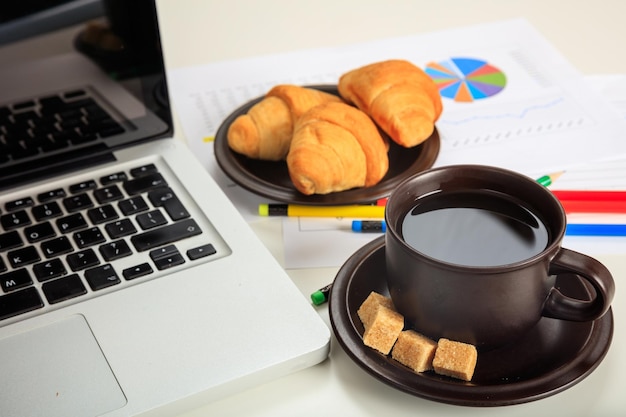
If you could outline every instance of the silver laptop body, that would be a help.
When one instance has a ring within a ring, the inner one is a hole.
[[[170,415],[324,361],[329,351],[330,331],[185,145],[174,139],[153,1],[66,1],[41,13],[9,16],[0,25],[0,307],[0,416],[97,416]],[[118,28],[128,49],[146,48],[139,61],[137,55],[98,50],[98,44],[85,43],[86,16],[97,29]],[[51,39],[62,44],[62,57],[51,56],[49,48],[37,48]],[[88,129],[98,117],[105,120],[103,136]],[[101,82],[82,78],[83,71],[108,74]],[[36,121],[52,122],[54,132],[41,134]],[[141,29],[141,36],[130,38],[128,23]],[[30,27],[35,24],[52,32],[31,34]],[[71,23],[70,29],[55,27],[55,23]],[[16,135],[19,127],[26,128],[26,137]],[[31,52],[44,52],[44,61]],[[35,100],[37,90],[45,100]],[[17,62],[25,56],[31,63]],[[80,108],[77,122],[74,109]],[[63,108],[50,110],[49,104]]]

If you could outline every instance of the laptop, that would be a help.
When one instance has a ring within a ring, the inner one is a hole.
[[[158,30],[156,6],[153,1],[19,1],[0,12],[0,414],[4,416],[105,416],[172,415],[324,361],[329,352],[330,330],[184,143],[173,138],[173,126]]]

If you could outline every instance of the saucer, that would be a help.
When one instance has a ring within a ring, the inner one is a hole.
[[[542,318],[536,326],[520,340],[505,347],[485,352],[479,352],[476,368],[472,381],[468,382],[438,375],[431,371],[416,373],[393,359],[364,345],[362,340],[363,326],[356,311],[372,290],[389,296],[385,276],[386,272],[384,235],[366,245],[353,254],[341,268],[334,281],[329,300],[329,310],[332,327],[341,346],[352,360],[374,377],[387,384],[410,394],[430,400],[457,405],[486,407],[510,405],[533,401],[556,394],[578,383],[596,369],[607,353],[612,339],[614,324],[611,308],[601,319],[584,323]],[[585,282],[576,276],[558,277],[556,285],[563,293],[581,299],[588,298],[591,291]]]
[[[405,148],[396,144],[381,131],[381,135],[387,139],[389,144],[388,156],[389,160],[389,169],[385,176],[375,185],[326,194],[304,195],[297,190],[291,181],[285,161],[265,161],[252,159],[235,152],[228,146],[227,133],[229,126],[239,115],[246,114],[251,107],[265,97],[261,96],[248,102],[234,111],[222,122],[216,134],[214,144],[215,156],[219,166],[232,181],[251,192],[273,200],[292,204],[315,205],[335,205],[356,204],[376,200],[388,196],[399,183],[413,175],[432,167],[439,153],[440,147],[440,138],[436,128],[431,136],[417,147]],[[307,86],[307,87],[338,95],[336,85]]]

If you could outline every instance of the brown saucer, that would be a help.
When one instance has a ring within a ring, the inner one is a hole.
[[[432,167],[438,155],[440,147],[440,138],[436,129],[431,137],[421,144],[412,148],[403,148],[390,140],[389,159],[389,170],[383,179],[374,186],[354,189],[323,195],[313,195],[309,196],[302,194],[295,189],[289,176],[287,166],[284,161],[277,162],[254,160],[232,151],[228,145],[226,136],[228,128],[235,118],[244,113],[264,97],[259,97],[238,108],[223,121],[216,134],[214,145],[215,156],[219,166],[235,183],[252,192],[270,199],[287,203],[310,205],[327,205],[354,204],[372,201],[388,196],[399,183],[411,176]],[[338,95],[336,86],[330,85],[308,87]]]
[[[595,322],[582,323],[543,318],[531,332],[515,343],[500,349],[479,353],[475,374],[470,383],[438,375],[432,372],[417,374],[390,358],[362,344],[363,327],[356,311],[372,290],[387,296],[384,235],[367,244],[348,259],[336,276],[329,299],[329,308],[331,323],[339,343],[352,360],[376,378],[389,385],[416,396],[440,402],[458,405],[487,407],[517,404],[533,401],[556,394],[578,383],[593,371],[605,356],[611,343],[614,327],[612,309]],[[587,298],[591,291],[581,279],[559,279],[556,284],[563,293],[579,298]]]

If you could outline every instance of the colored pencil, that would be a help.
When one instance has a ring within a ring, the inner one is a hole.
[[[310,295],[312,301],[314,305],[319,305],[323,304],[328,301],[328,297],[332,288],[332,283],[331,283],[322,288],[321,288]]]
[[[626,192],[622,191],[595,191],[591,190],[587,191],[575,190],[552,190],[553,193],[561,203],[567,213],[626,213]]]
[[[355,232],[370,233],[386,233],[386,224],[384,220],[352,220],[351,230]]]
[[[546,187],[547,187],[553,184],[555,180],[561,176],[564,172],[562,171],[542,176],[536,180],[538,183]]]
[[[566,225],[566,235],[573,236],[626,236],[626,224],[573,224],[575,223]]]
[[[262,216],[277,216],[300,217],[331,217],[354,218],[365,218],[384,219],[385,207],[376,205],[358,205],[336,206],[314,206],[283,204],[259,204],[259,214]]]

